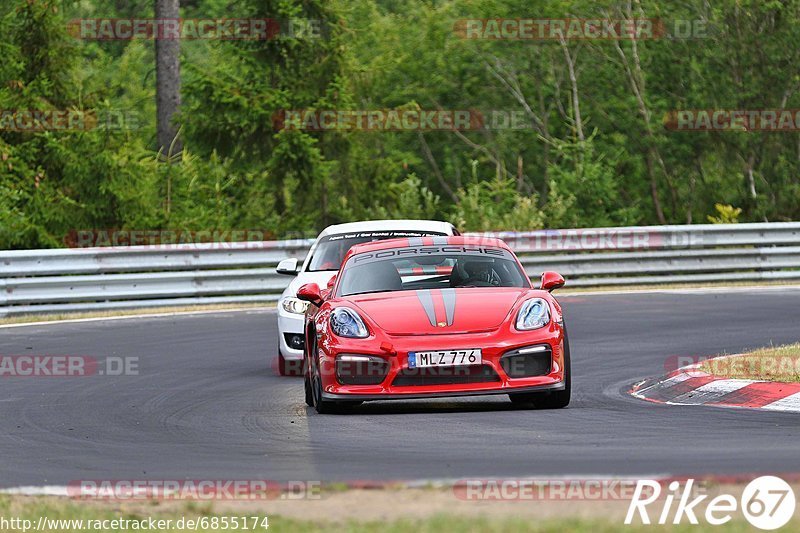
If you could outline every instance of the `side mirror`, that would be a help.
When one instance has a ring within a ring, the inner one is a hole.
[[[335,285],[337,279],[337,275],[335,273],[330,279],[327,284],[327,289],[328,291],[332,291]]]
[[[293,258],[281,260],[277,267],[276,271],[278,274],[295,276],[298,272],[298,259]]]
[[[296,295],[298,299],[305,301],[317,306],[320,306],[322,302],[322,298],[320,288],[317,283],[309,283],[300,287]]]
[[[563,287],[565,285],[565,281],[563,277],[556,272],[551,271],[547,271],[542,274],[540,288],[547,291],[551,292],[556,289]]]

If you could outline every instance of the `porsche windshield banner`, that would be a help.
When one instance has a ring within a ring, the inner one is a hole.
[[[404,248],[395,248],[359,254],[350,259],[353,265],[360,265],[380,261],[395,259],[408,259],[421,257],[440,256],[446,257],[471,256],[494,259],[499,258],[513,260],[511,253],[500,248],[485,246],[462,246],[458,245],[428,246],[417,245]]]
[[[327,236],[320,239],[320,242],[335,242],[349,239],[370,240],[381,240],[397,238],[416,238],[434,235],[432,233],[420,231],[401,231],[394,230],[390,231],[365,231],[339,234]]]

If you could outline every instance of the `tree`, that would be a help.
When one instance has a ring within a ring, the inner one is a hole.
[[[182,146],[174,120],[181,104],[180,90],[181,86],[180,73],[180,39],[168,39],[163,35],[156,35],[156,66],[157,88],[156,92],[157,106],[157,141],[158,149],[168,160],[174,157],[180,158]],[[157,21],[177,21],[179,17],[179,0],[155,0],[155,12]]]

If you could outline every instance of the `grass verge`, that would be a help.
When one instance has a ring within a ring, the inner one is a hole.
[[[800,343],[758,349],[744,355],[713,358],[701,363],[700,370],[716,376],[734,379],[745,379],[795,383],[800,382]]]
[[[225,522],[229,531],[268,531],[278,531],[297,532],[340,531],[372,533],[485,532],[554,533],[566,531],[612,533],[624,527],[626,531],[641,532],[657,530],[677,532],[720,531],[750,531],[750,526],[742,520],[734,520],[723,527],[682,525],[665,527],[645,525],[623,526],[621,519],[599,518],[572,518],[567,512],[565,518],[548,518],[540,520],[510,515],[498,516],[467,516],[443,513],[431,516],[384,520],[348,518],[344,520],[331,521],[324,516],[308,513],[309,518],[291,518],[270,514],[268,502],[263,503],[263,509],[215,511],[211,503],[182,502],[178,505],[166,505],[156,502],[134,505],[87,501],[77,502],[65,498],[49,497],[0,496],[0,532],[32,531],[41,525],[44,531],[63,533],[90,531],[115,532],[143,530],[150,520],[164,520],[155,531],[186,531],[217,532],[223,530]],[[238,519],[239,528],[232,528],[234,518]],[[407,514],[414,515],[413,508],[407,510]]]

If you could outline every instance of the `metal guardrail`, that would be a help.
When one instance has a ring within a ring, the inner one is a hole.
[[[27,314],[189,305],[201,303],[274,302],[289,282],[289,278],[275,274],[276,263],[287,257],[305,258],[312,240],[285,241],[7,251],[0,251],[0,316]],[[568,286],[579,287],[641,285],[673,283],[779,280],[800,280],[800,223],[761,223],[755,224],[667,226],[503,232],[483,234],[504,239],[517,252],[528,274],[535,280],[546,270],[556,270],[566,277]]]

